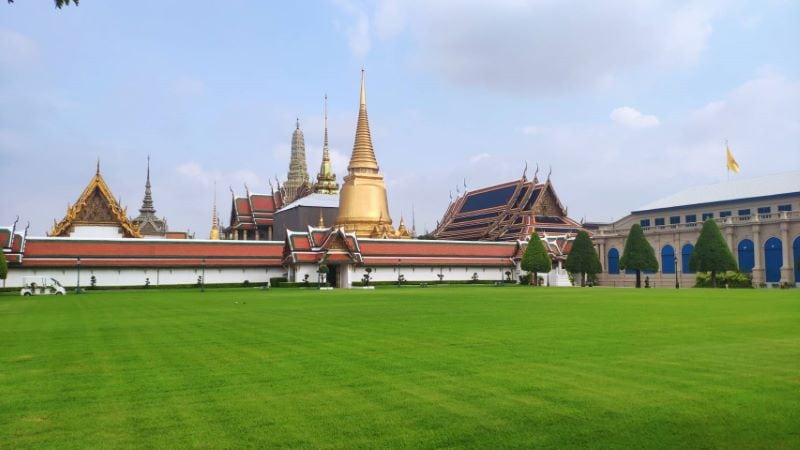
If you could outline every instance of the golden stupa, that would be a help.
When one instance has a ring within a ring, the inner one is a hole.
[[[360,98],[360,103],[355,140],[351,157],[348,167],[348,175],[344,177],[344,182],[341,190],[338,214],[335,226],[344,228],[348,232],[355,232],[358,237],[379,237],[383,238],[392,237],[396,238],[403,237],[392,228],[392,221],[389,213],[387,195],[383,176],[380,172],[372,144],[367,114],[364,71],[362,71]]]

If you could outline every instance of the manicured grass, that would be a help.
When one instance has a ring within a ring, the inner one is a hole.
[[[645,290],[461,287],[409,288],[367,291],[247,290],[93,292],[79,296],[26,298],[0,295],[0,447],[228,447],[393,447],[539,447],[800,448],[800,290]]]

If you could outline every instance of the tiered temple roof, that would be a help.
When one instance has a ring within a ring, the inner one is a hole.
[[[126,208],[122,208],[119,202],[115,200],[108,186],[101,175],[98,161],[95,175],[90,181],[75,204],[68,206],[66,216],[59,222],[55,223],[49,235],[65,237],[71,235],[74,231],[76,226],[98,226],[117,227],[122,237],[141,237],[138,227],[128,219]]]
[[[232,200],[232,204],[230,220],[230,226],[224,231],[228,232],[232,230],[254,230],[261,226],[272,226],[274,213],[284,205],[283,197],[280,191],[274,191],[270,194],[262,194],[250,193],[248,189],[245,197],[237,197],[231,190]]]
[[[307,231],[301,232],[289,231],[284,246],[283,261],[284,265],[304,263],[319,264],[344,263],[354,263],[366,266],[394,266],[398,265],[417,266],[484,266],[513,267],[524,249],[524,243],[518,242],[463,242],[424,240],[360,238],[353,232],[346,232],[341,228],[308,227]]]
[[[523,175],[521,179],[497,185],[466,192],[450,203],[442,219],[433,234],[436,239],[459,240],[504,241],[526,240],[535,229],[541,236],[572,235],[582,229],[581,225],[567,216],[567,212],[557,196],[549,178],[542,184],[536,178],[529,180]]]
[[[147,172],[144,196],[142,206],[139,210],[140,214],[131,221],[143,236],[153,236],[164,237],[167,233],[167,223],[165,219],[159,218],[155,215],[156,211],[153,200],[151,191],[150,172],[150,158],[148,154],[147,163]]]

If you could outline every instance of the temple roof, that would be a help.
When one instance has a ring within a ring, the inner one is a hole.
[[[313,193],[300,198],[282,208],[281,211],[284,211],[299,207],[315,207],[334,208],[338,208],[339,204],[339,194],[331,194]]]
[[[115,199],[100,173],[99,162],[98,163],[96,173],[82,193],[78,200],[72,205],[68,206],[65,217],[53,227],[49,234],[51,236],[69,236],[75,225],[115,225],[119,227],[124,237],[142,237],[137,227],[128,219],[126,211]]]
[[[237,229],[251,229],[258,225],[272,225],[275,211],[283,206],[282,195],[274,190],[272,194],[265,194],[249,193],[244,197],[236,197],[232,191],[232,204],[230,220],[230,228]]]
[[[466,192],[451,202],[433,235],[438,239],[507,241],[524,240],[535,230],[541,234],[563,234],[576,233],[582,226],[568,217],[566,209],[561,203],[549,179],[540,184],[536,179],[528,181],[524,176],[517,180]]]
[[[633,211],[634,213],[708,204],[737,200],[737,201],[781,195],[800,193],[800,170],[747,179],[728,181],[709,185],[692,187],[642,206]]]

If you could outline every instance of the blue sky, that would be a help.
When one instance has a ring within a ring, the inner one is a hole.
[[[415,208],[418,231],[432,229],[465,177],[470,189],[518,178],[527,160],[530,177],[537,162],[542,176],[552,166],[552,179],[572,218],[605,221],[684,187],[725,180],[724,142],[727,138],[746,178],[800,168],[800,3],[791,1],[666,1],[568,2],[548,0],[434,1],[411,0],[290,2],[82,1],[80,6],[56,10],[50,1],[22,1],[0,5],[0,173],[8,189],[0,206],[0,223],[31,221],[31,234],[42,235],[77,197],[93,174],[96,157],[108,184],[134,217],[141,203],[147,154],[152,156],[153,193],[158,214],[166,216],[172,229],[208,234],[215,179],[223,223],[228,223],[230,186],[238,193],[268,191],[267,178],[285,179],[295,117],[299,116],[305,134],[310,172],[318,170],[322,137],[322,97],[329,94],[329,132],[338,179],[344,176],[354,136],[360,69],[366,67],[368,106],[376,153],[387,182],[391,212],[395,221]]]

